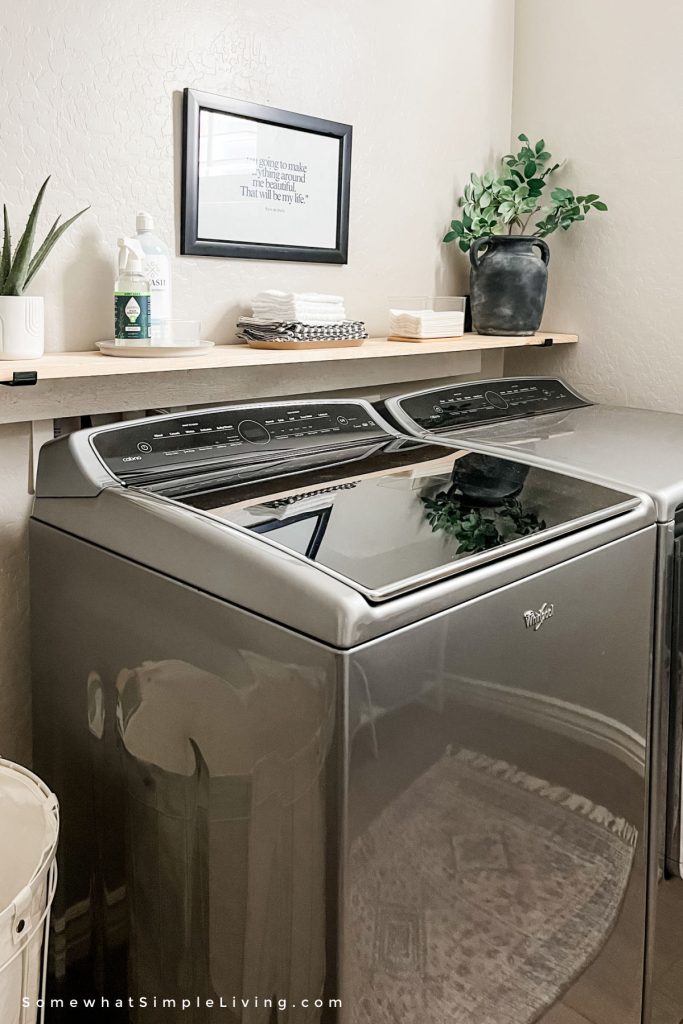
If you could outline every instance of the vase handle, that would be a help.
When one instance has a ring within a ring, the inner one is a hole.
[[[539,248],[541,252],[541,259],[547,267],[550,257],[550,252],[549,247],[545,240],[541,238],[535,238],[532,244]]]
[[[479,252],[482,247],[491,245],[492,236],[488,235],[477,238],[470,247],[470,260],[473,267],[479,268],[482,259],[479,256]]]

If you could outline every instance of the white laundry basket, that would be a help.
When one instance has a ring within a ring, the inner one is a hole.
[[[58,802],[54,795],[39,778],[25,768],[0,758],[0,1021],[4,1024],[31,1024],[44,1017],[44,999],[49,915],[57,880],[56,851],[59,829]]]

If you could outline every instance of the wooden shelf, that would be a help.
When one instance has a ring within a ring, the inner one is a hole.
[[[502,348],[543,345],[548,338],[555,344],[572,343],[578,341],[577,335],[545,333],[523,338],[513,337],[485,337],[470,333],[458,339],[413,343],[392,341],[382,338],[368,339],[362,346],[355,348],[315,349],[308,351],[278,351],[253,349],[245,344],[218,345],[204,356],[157,358],[115,358],[102,355],[98,350],[47,354],[39,360],[0,361],[0,381],[11,381],[14,371],[37,371],[39,381],[107,376],[136,375],[147,373],[163,373],[206,369],[255,367],[274,364],[278,365],[384,359],[393,357],[410,358],[422,355],[437,355]]]
[[[0,386],[0,423],[154,407],[161,405],[184,405],[310,393],[334,389],[371,387],[379,385],[479,372],[480,362],[466,354],[518,347],[576,343],[577,335],[544,332],[530,337],[486,337],[470,334],[458,339],[409,343],[378,338],[368,339],[362,347],[290,351],[255,350],[242,343],[217,346],[204,356],[139,359],[105,357],[97,351],[50,353],[38,360],[0,361],[0,382],[10,382],[15,371],[37,371],[38,384],[20,387]]]

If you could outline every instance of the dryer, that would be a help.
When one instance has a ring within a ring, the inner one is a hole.
[[[658,525],[657,596],[655,616],[653,744],[660,751],[653,765],[652,830],[658,833],[659,857],[650,876],[649,971],[652,980],[659,948],[674,941],[667,924],[665,937],[655,924],[654,907],[666,904],[662,917],[671,923],[677,919],[670,906],[681,901],[681,884],[670,880],[683,877],[683,839],[681,827],[681,787],[683,695],[683,415],[592,403],[563,381],[552,377],[512,378],[459,383],[418,391],[387,400],[383,412],[395,426],[411,436],[469,448],[505,459],[522,459],[531,464],[648,494],[656,505]],[[657,887],[658,874],[668,880]]]
[[[649,735],[656,517],[653,501],[642,493],[430,441],[406,440],[363,401],[304,400],[203,409],[80,431],[43,447],[31,528],[35,766],[59,796],[62,812],[59,889],[53,911],[50,997],[124,1000],[120,1013],[130,1022],[377,1022],[529,1024],[552,1016],[561,1002],[601,1024],[641,1024],[647,879],[651,863],[649,766],[656,753]]]

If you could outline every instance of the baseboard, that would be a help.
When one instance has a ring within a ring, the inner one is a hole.
[[[645,773],[646,755],[646,742],[644,738],[622,723],[597,711],[556,698],[518,688],[513,688],[490,682],[452,675],[448,681],[460,698],[467,702],[577,740],[616,757],[643,777]]]

